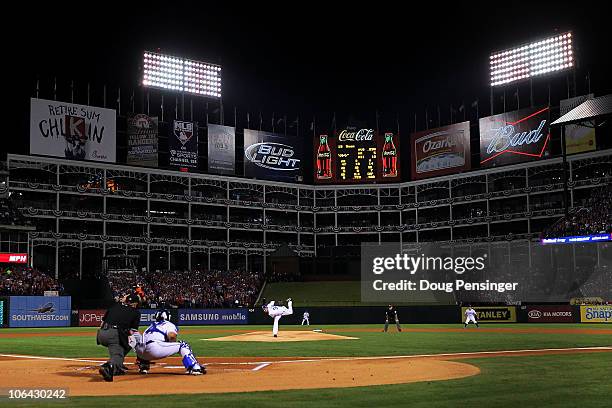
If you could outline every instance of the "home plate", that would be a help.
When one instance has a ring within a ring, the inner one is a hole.
[[[233,341],[256,342],[288,342],[311,341],[338,340],[354,340],[359,338],[311,331],[281,331],[276,339],[270,331],[259,331],[221,337],[202,339],[200,340],[213,341]]]

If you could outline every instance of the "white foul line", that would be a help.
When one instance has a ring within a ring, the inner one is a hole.
[[[464,352],[432,354],[385,356],[340,357],[332,358],[324,357],[305,359],[266,361],[244,362],[212,362],[206,365],[265,365],[276,364],[299,363],[330,361],[348,361],[371,360],[410,359],[416,358],[437,357],[473,356],[475,358],[481,355],[496,354],[511,354],[547,352],[580,351],[593,351],[597,350],[608,351],[612,351],[612,346],[597,346],[595,347],[554,348],[538,349],[506,350],[494,351]],[[52,357],[8,354],[0,354],[0,357],[8,357],[26,359],[51,360],[98,363],[103,363],[106,361],[71,358]],[[125,363],[129,365],[134,363]]]
[[[258,371],[270,365],[270,363],[263,363],[261,364],[256,367],[251,370],[253,371]]]

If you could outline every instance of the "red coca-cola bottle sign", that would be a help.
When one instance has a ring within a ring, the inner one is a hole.
[[[393,139],[393,133],[385,133],[385,140],[382,153],[382,159],[383,163],[382,174],[383,177],[397,177],[397,157],[398,157],[396,148]]]
[[[332,177],[331,162],[331,152],[330,148],[328,144],[328,135],[320,135],[320,139],[319,146],[317,150],[317,169],[316,178],[320,180],[326,179],[330,179]]]

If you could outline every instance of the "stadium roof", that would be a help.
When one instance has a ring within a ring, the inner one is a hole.
[[[607,95],[588,100],[578,106],[556,120],[550,126],[557,126],[574,124],[586,121],[600,118],[600,117],[612,114],[612,94]]]

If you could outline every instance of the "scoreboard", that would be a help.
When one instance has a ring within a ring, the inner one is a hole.
[[[399,139],[397,134],[391,133],[378,134],[374,129],[366,128],[359,129],[348,127],[339,131],[335,136],[321,135],[315,140],[314,153],[315,174],[314,179],[316,183],[326,184],[337,183],[341,184],[358,183],[369,184],[379,182],[399,182]]]
[[[368,181],[372,182],[376,181],[377,175],[377,142],[372,129],[362,129],[356,132],[350,132],[345,129],[340,132],[337,139],[337,172],[336,181],[341,182],[355,182]]]

